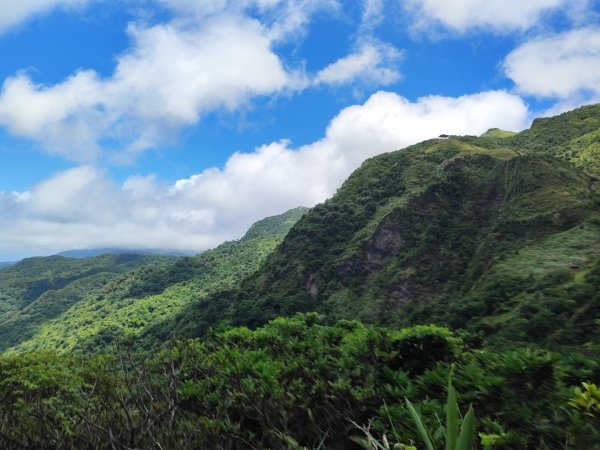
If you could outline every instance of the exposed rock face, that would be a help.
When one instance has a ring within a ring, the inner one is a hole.
[[[414,290],[410,282],[406,281],[398,284],[393,290],[391,294],[391,298],[393,299],[396,306],[400,307],[412,299],[414,295]]]
[[[388,221],[381,226],[373,237],[367,249],[366,256],[368,269],[370,272],[380,270],[388,260],[394,256],[402,244],[402,239],[399,231],[396,225],[392,221]]]
[[[304,287],[305,289],[313,299],[317,299],[319,292],[319,287],[317,281],[317,277],[315,273],[310,273],[306,278],[304,283]]]

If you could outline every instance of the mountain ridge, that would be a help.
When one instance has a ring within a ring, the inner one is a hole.
[[[46,322],[31,339],[20,342],[14,349],[22,350],[39,348],[69,350],[76,348],[96,351],[100,348],[105,348],[117,339],[139,339],[145,334],[147,327],[152,326],[160,338],[155,335],[147,347],[169,338],[172,334],[169,328],[176,315],[191,301],[201,299],[212,293],[231,287],[258,267],[263,260],[279,243],[289,229],[308,209],[299,207],[288,211],[283,214],[266,218],[255,223],[241,239],[224,243],[215,248],[192,257],[182,257],[167,265],[146,265],[125,273],[101,287],[96,291],[51,320]]]
[[[579,344],[597,333],[594,320],[600,313],[595,285],[600,265],[599,193],[589,169],[595,167],[593,157],[583,165],[573,159],[581,149],[578,143],[587,142],[590,149],[599,143],[600,105],[593,105],[553,118],[536,120],[530,129],[513,136],[451,137],[446,140],[434,139],[366,160],[340,187],[335,196],[310,211],[292,229],[275,252],[269,256],[260,270],[249,276],[235,292],[222,293],[211,300],[215,303],[189,308],[184,328],[198,336],[208,329],[193,325],[204,322],[204,314],[235,324],[257,327],[276,317],[316,310],[333,319],[357,319],[378,325],[399,326],[433,322],[471,330],[493,339],[536,342],[550,345]],[[573,123],[582,120],[587,125],[564,131]],[[543,134],[546,151],[536,139]],[[511,270],[511,264],[519,263],[520,271]],[[552,332],[552,323],[559,324],[557,334]],[[570,301],[561,303],[563,294]]]
[[[138,249],[114,247],[107,247],[103,248],[93,248],[75,249],[63,251],[56,254],[58,256],[80,259],[98,256],[105,254],[127,254],[150,255],[177,256],[189,256],[195,253],[193,252],[183,252],[174,250],[162,249]]]
[[[97,300],[113,298],[100,308],[90,298],[88,309],[106,310],[112,303],[134,298],[138,305],[160,301],[164,291],[176,300],[181,293],[169,287],[189,285],[177,312],[157,321],[147,315],[141,336],[148,342],[159,342],[169,335],[184,337],[201,336],[220,324],[259,326],[278,316],[310,311],[321,312],[331,319],[358,319],[375,325],[398,326],[434,322],[479,333],[489,339],[526,341],[556,345],[560,342],[576,345],[595,333],[594,317],[599,314],[594,286],[600,262],[599,195],[594,179],[595,149],[600,141],[600,105],[592,105],[552,118],[535,120],[530,129],[514,135],[492,132],[480,136],[451,136],[447,139],[434,139],[368,159],[349,177],[332,198],[308,211],[301,208],[287,213],[294,217],[279,232],[280,242],[261,253],[260,263],[253,263],[223,284],[204,289],[202,256],[181,259],[172,266],[158,269],[144,268],[111,284]],[[219,251],[231,256],[230,246],[238,248],[283,225],[280,215],[271,225],[269,217],[252,226],[239,242],[222,244]],[[77,316],[64,317],[63,324],[37,341],[55,342],[60,329],[67,330],[69,321]],[[562,324],[556,334],[548,328],[553,322]],[[225,255],[225,265],[239,263]],[[580,160],[581,152],[588,152],[583,164]],[[565,296],[570,300],[563,304],[558,298]],[[193,299],[194,289],[202,294]]]

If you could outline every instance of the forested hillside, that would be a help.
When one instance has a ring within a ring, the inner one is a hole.
[[[114,340],[133,340],[147,349],[178,335],[175,324],[183,308],[192,302],[201,301],[210,295],[231,288],[257,269],[266,256],[273,251],[297,220],[306,212],[306,208],[297,208],[281,215],[264,219],[253,225],[242,239],[226,243],[196,256],[179,258],[170,264],[156,265],[145,265],[122,275],[89,291],[83,300],[59,315],[46,316],[47,322],[33,335],[20,340],[19,349],[49,349],[53,350],[82,349],[97,351],[108,348]],[[153,335],[147,339],[143,336],[151,330]]]
[[[445,387],[451,371],[463,414],[469,404],[475,405],[477,434],[468,437],[473,448],[501,450],[530,449],[598,449],[596,386],[575,391],[581,377],[598,376],[599,347],[588,349],[587,357],[572,355],[569,359],[536,348],[507,351],[473,348],[473,343],[441,327],[425,326],[396,330],[367,326],[354,321],[342,321],[330,326],[323,324],[325,317],[310,314],[278,319],[254,331],[244,328],[226,328],[201,341],[173,342],[162,351],[139,360],[125,347],[114,348],[111,354],[97,357],[35,352],[0,357],[0,447],[5,448],[87,448],[240,449],[385,449],[415,442],[420,450],[419,432],[405,406],[405,397],[411,399],[422,414],[424,427],[431,432],[432,448],[444,448]]]
[[[76,259],[58,256],[30,258],[0,270],[0,352],[34,335],[42,324],[58,316],[85,298],[98,292],[108,283],[116,279],[122,274],[141,266],[157,268],[175,261],[173,257],[127,254],[105,254],[94,258]]]

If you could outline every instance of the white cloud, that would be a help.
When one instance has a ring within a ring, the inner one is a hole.
[[[586,99],[600,97],[600,28],[588,28],[569,31],[564,33],[540,38],[527,42],[511,52],[506,58],[503,65],[506,76],[514,81],[518,91],[522,93],[541,97],[556,98],[571,104],[581,104]]]
[[[102,224],[109,226],[125,214],[127,210],[119,203],[112,200],[119,195],[116,189],[100,171],[90,166],[81,166],[58,174],[34,186],[27,194],[27,210],[30,217],[42,221],[67,224],[76,223],[84,216],[87,220],[98,225]]]
[[[492,127],[518,130],[527,125],[528,109],[519,97],[502,91],[493,91],[456,98],[431,96],[412,102],[393,93],[379,92],[371,96],[365,103],[345,108],[331,121],[323,139],[295,149],[288,141],[275,142],[261,147],[250,153],[235,153],[222,169],[212,168],[170,185],[164,185],[152,177],[132,177],[121,186],[116,185],[101,171],[89,166],[78,167],[56,175],[24,193],[0,193],[0,247],[5,254],[30,254],[49,253],[71,248],[104,247],[165,248],[187,250],[199,250],[214,246],[227,239],[237,238],[256,220],[300,205],[311,206],[331,196],[343,181],[366,158],[403,147],[443,133],[462,134],[478,134]]]
[[[419,30],[430,30],[432,26],[440,25],[451,30],[461,33],[474,29],[484,29],[499,32],[514,30],[525,30],[537,25],[541,19],[543,15],[563,8],[567,10],[574,9],[581,10],[581,6],[587,3],[587,0],[521,0],[517,1],[497,0],[401,0],[406,10],[413,15],[415,22],[415,28]]]
[[[314,80],[315,84],[322,84],[339,85],[358,81],[369,84],[384,85],[392,84],[400,78],[400,74],[395,67],[401,58],[401,52],[392,46],[388,44],[377,42],[364,42],[360,44],[355,52],[329,65],[317,73]]]
[[[51,152],[79,161],[91,161],[102,147],[125,147],[129,153],[135,153],[164,143],[175,136],[182,126],[194,124],[206,113],[221,108],[234,110],[255,96],[274,94],[295,84],[294,75],[286,70],[279,58],[274,52],[262,26],[255,20],[227,15],[204,21],[192,28],[174,23],[149,27],[130,26],[129,33],[133,43],[132,49],[119,57],[115,73],[105,80],[90,70],[78,72],[61,83],[49,86],[35,84],[25,72],[4,81],[0,97],[0,123],[12,133],[35,140]]]
[[[47,152],[81,163],[96,162],[101,154],[113,163],[131,162],[142,151],[172,143],[182,128],[195,125],[213,111],[234,111],[248,106],[254,98],[298,91],[317,85],[358,83],[371,85],[387,85],[400,78],[396,66],[401,53],[391,46],[372,39],[358,44],[356,52],[335,62],[313,76],[285,64],[274,49],[281,40],[295,39],[304,32],[312,16],[319,12],[337,11],[340,6],[337,0],[226,0],[218,1],[196,0],[159,0],[174,12],[174,18],[168,23],[153,25],[130,24],[128,30],[132,46],[117,58],[114,72],[106,78],[89,69],[81,69],[60,83],[47,85],[35,82],[30,73],[20,72],[4,80],[0,93],[0,125],[14,135],[34,140]],[[371,17],[380,6],[369,0],[364,13]]]
[[[382,22],[384,18],[385,14],[385,4],[384,0],[362,0],[362,8],[363,8],[361,20],[361,29],[364,31],[369,30],[374,28]]]
[[[158,0],[162,3],[180,15],[179,20],[185,17],[195,20],[200,17],[206,17],[224,13],[241,15],[251,13],[259,18],[266,28],[270,39],[277,41],[295,38],[303,34],[313,14],[320,11],[336,11],[340,8],[339,0],[200,0]]]
[[[20,74],[5,81],[0,94],[0,123],[13,134],[28,137],[44,144],[49,151],[69,158],[76,151],[76,159],[85,160],[93,158],[97,150],[96,142],[102,132],[108,125],[101,111],[101,83],[94,72],[87,71],[77,73],[63,82],[50,88],[34,84],[26,74]]]
[[[46,12],[58,7],[70,7],[82,5],[90,0],[5,0],[0,3],[0,33],[1,33],[22,23],[34,15]]]

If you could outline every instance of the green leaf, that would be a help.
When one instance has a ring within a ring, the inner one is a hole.
[[[455,449],[456,450],[472,450],[474,442],[475,436],[475,421],[474,410],[471,404],[463,422]]]
[[[406,404],[410,414],[413,419],[418,430],[422,440],[428,450],[434,450],[434,448],[426,430],[419,415],[411,403],[407,398],[406,400]]]
[[[458,433],[458,419],[459,413],[456,392],[452,385],[451,378],[448,383],[448,397],[446,407],[446,450],[455,450]]]

